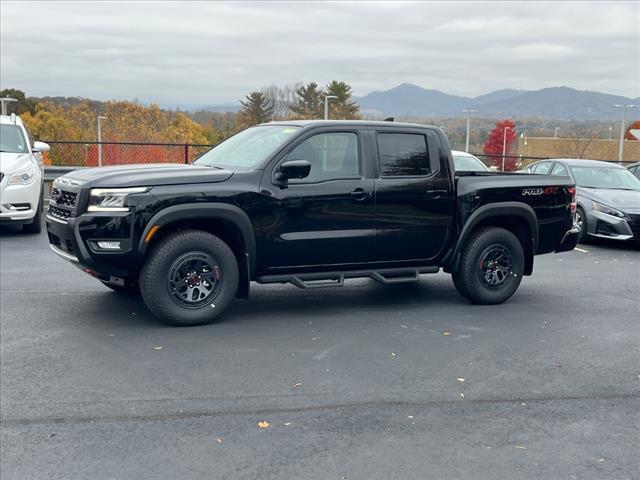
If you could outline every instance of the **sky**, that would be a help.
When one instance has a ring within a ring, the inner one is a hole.
[[[138,100],[167,106],[214,105],[235,103],[250,91],[269,85],[314,81],[322,85],[334,79],[349,82],[356,95],[387,89],[406,82],[456,95],[475,96],[503,88],[528,89],[563,86],[633,97],[640,96],[640,2],[334,2],[122,2],[18,2],[0,1],[0,88],[19,88],[31,96],[77,96],[98,99]]]

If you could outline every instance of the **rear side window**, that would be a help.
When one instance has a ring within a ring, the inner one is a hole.
[[[536,164],[533,168],[533,173],[538,174],[548,174],[553,164],[552,162],[541,162],[543,163]]]
[[[556,163],[552,171],[552,175],[563,176],[569,176],[568,170],[567,169],[564,165],[560,163]]]
[[[422,134],[394,133],[378,133],[377,140],[379,159],[380,177],[401,176],[423,176],[428,175],[432,172],[427,145],[426,136]]]

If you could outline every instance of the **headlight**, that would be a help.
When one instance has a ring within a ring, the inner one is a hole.
[[[91,189],[88,211],[98,212],[101,211],[116,212],[127,211],[130,209],[125,204],[126,197],[130,194],[143,193],[150,189],[147,187],[132,187],[130,188],[107,188]]]
[[[36,177],[36,168],[33,164],[27,168],[23,170],[17,172],[11,175],[8,182],[8,185],[28,185],[34,182]]]
[[[592,208],[597,211],[603,213],[621,218],[625,218],[625,214],[622,212],[616,209],[600,203],[593,201],[592,204]]]

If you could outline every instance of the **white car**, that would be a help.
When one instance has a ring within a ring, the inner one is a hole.
[[[490,169],[479,159],[473,155],[466,152],[452,150],[452,154],[454,162],[454,167],[456,171],[490,171]]]
[[[14,115],[0,115],[0,223],[22,224],[23,231],[31,233],[39,233],[42,225],[41,219],[43,208],[42,200],[43,182],[43,165],[42,152],[49,151],[49,145],[42,142],[32,142],[27,130],[20,118]]]

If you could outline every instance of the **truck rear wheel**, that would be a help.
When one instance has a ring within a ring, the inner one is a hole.
[[[196,230],[188,230],[174,233],[161,240],[149,255],[139,275],[139,282],[142,298],[147,306],[156,316],[173,325],[188,326],[210,323],[225,310],[235,296],[238,287],[239,277],[238,265],[233,252],[226,243],[216,236],[204,231]]]
[[[454,284],[459,293],[470,301],[480,304],[496,304],[504,302],[514,294],[520,284],[524,269],[524,254],[522,246],[516,236],[506,229],[494,227],[486,227],[478,230],[472,234],[463,247],[459,264],[457,269],[452,275]]]

